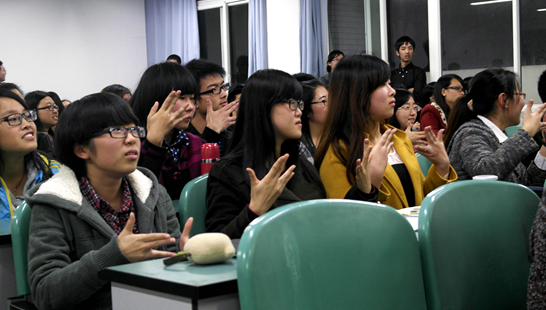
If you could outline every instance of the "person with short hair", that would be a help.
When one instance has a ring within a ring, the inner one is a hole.
[[[395,42],[394,47],[397,55],[400,59],[400,66],[391,72],[391,84],[395,85],[398,84],[402,84],[411,92],[415,94],[415,98],[419,98],[422,91],[426,84],[426,76],[423,69],[414,65],[412,61],[416,45],[414,41],[409,36],[402,36]]]
[[[181,64],[182,62],[181,57],[176,54],[172,54],[168,56],[166,60],[168,62],[174,62],[178,64]]]
[[[168,194],[151,171],[137,166],[140,150],[140,138],[146,137],[146,130],[138,125],[138,119],[124,101],[115,95],[103,92],[86,96],[68,106],[58,124],[58,133],[55,137],[55,149],[64,168],[46,182],[26,193],[25,199],[32,209],[28,246],[28,275],[32,300],[38,309],[112,309],[111,284],[97,274],[107,267],[164,257],[171,257],[182,248],[187,240],[192,221],[188,220],[181,235],[179,222]]]
[[[3,67],[3,63],[4,62],[0,61],[0,83],[5,81],[7,72],[4,66]]]
[[[22,201],[25,192],[48,179],[60,170],[60,164],[45,154],[40,154],[37,150],[36,127],[33,121],[37,117],[34,111],[30,110],[22,98],[10,90],[0,88],[0,219],[4,220],[9,219],[13,216],[14,211]]]
[[[199,91],[196,95],[195,99],[197,109],[195,115],[186,131],[202,138],[209,143],[218,143],[221,151],[223,152],[224,144],[228,143],[227,138],[224,133],[227,128],[235,123],[236,118],[230,114],[238,107],[238,102],[227,102],[227,96],[230,85],[224,81],[225,71],[221,66],[207,60],[201,59],[194,59],[185,65],[192,74],[199,86]]]
[[[114,84],[107,86],[101,90],[101,92],[105,92],[112,93],[118,96],[124,100],[125,102],[129,102],[132,96],[132,94],[130,90],[126,87],[122,85],[118,84]]]
[[[339,50],[334,50],[329,53],[327,60],[327,74],[323,76],[319,79],[323,86],[327,89],[329,88],[331,76],[338,62],[345,56],[343,52]]]

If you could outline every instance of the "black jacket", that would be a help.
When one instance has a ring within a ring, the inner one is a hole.
[[[411,61],[406,67],[402,68],[399,67],[391,72],[391,85],[399,84],[403,84],[407,89],[414,88],[413,94],[419,99],[422,91],[426,84],[426,77],[424,69],[415,66]]]

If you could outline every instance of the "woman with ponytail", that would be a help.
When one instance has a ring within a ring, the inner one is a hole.
[[[504,131],[507,127],[519,124],[521,111],[525,104],[525,95],[521,91],[515,73],[500,68],[484,70],[476,75],[473,80],[468,94],[460,98],[450,115],[445,138],[445,142],[451,163],[458,175],[460,180],[470,179],[477,175],[497,175],[499,180],[512,182],[532,186],[542,186],[546,177],[546,147],[541,147],[531,138],[540,130],[546,129],[546,123],[541,121],[543,116],[546,112],[546,103],[539,106],[535,111],[531,112],[533,100],[529,100],[523,116],[523,125],[512,137],[508,138]],[[535,159],[529,166],[522,165],[522,160],[531,153],[535,152],[541,148]]]

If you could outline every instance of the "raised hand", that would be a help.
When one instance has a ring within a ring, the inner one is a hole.
[[[450,161],[443,142],[443,135],[444,129],[439,130],[435,136],[430,126],[425,127],[426,138],[428,143],[427,145],[418,145],[414,147],[420,154],[424,156],[428,159],[434,164],[437,171],[439,175],[444,176],[449,173],[449,169]]]
[[[135,217],[134,213],[131,213],[126,225],[117,238],[118,245],[122,253],[132,262],[138,262],[154,258],[167,257],[171,257],[176,255],[175,253],[164,251],[153,250],[153,248],[173,243],[175,242],[175,238],[171,238],[169,234],[163,233],[133,234],[132,230],[135,223]]]
[[[526,109],[523,115],[522,125],[522,129],[526,130],[532,137],[540,130],[546,129],[546,123],[542,121],[543,117],[546,112],[546,103],[544,103],[535,109],[535,111],[531,111],[532,109],[533,101],[532,99],[528,101]]]
[[[267,212],[282,192],[288,182],[294,174],[295,165],[290,166],[283,174],[284,167],[289,156],[290,155],[286,154],[278,158],[265,177],[261,181],[256,177],[255,172],[250,168],[246,169],[249,175],[251,186],[251,197],[249,207],[256,215],[261,215]]]
[[[218,133],[220,133],[229,127],[229,126],[234,124],[236,120],[236,116],[231,116],[232,112],[236,110],[239,105],[238,101],[231,102],[220,109],[216,111],[213,110],[211,101],[208,98],[206,102],[207,106],[207,113],[206,117],[207,127],[208,127]]]
[[[371,183],[378,188],[380,188],[381,184],[388,161],[388,155],[393,145],[391,141],[396,129],[389,129],[384,132],[377,143],[372,149],[370,155],[370,161],[369,168]]]
[[[426,135],[424,131],[421,131],[413,132],[412,129],[415,128],[415,124],[417,124],[417,130],[419,130],[420,126],[418,122],[412,125],[410,120],[408,123],[405,132],[408,138],[409,138],[413,145],[426,145],[426,141],[425,141],[421,139],[425,139]]]
[[[174,128],[176,124],[183,120],[183,115],[184,109],[182,108],[174,112],[173,109],[182,92],[180,91],[172,91],[167,97],[159,109],[159,102],[155,102],[150,111],[147,118],[147,140],[151,143],[158,146],[162,146],[164,137]]]
[[[183,229],[180,240],[179,245],[180,250],[182,251],[184,248],[185,243],[189,240],[189,235],[192,227],[193,221],[193,217],[190,217],[186,222]]]
[[[370,179],[369,168],[369,163],[371,156],[371,152],[372,148],[368,139],[364,139],[363,157],[361,159],[357,159],[356,166],[356,178],[357,188],[361,190],[362,192],[366,193],[370,193],[372,189],[372,184]]]

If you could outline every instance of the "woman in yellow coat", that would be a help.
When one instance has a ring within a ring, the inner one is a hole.
[[[425,129],[427,144],[414,146],[404,132],[386,124],[385,120],[394,114],[395,91],[390,85],[390,72],[388,64],[375,56],[363,55],[354,55],[341,60],[332,77],[330,86],[329,111],[324,133],[315,157],[315,163],[320,173],[328,198],[343,198],[349,189],[355,185],[355,172],[367,174],[368,182],[359,182],[360,190],[367,193],[379,189],[378,201],[398,209],[419,205],[426,194],[439,186],[456,180],[457,176],[451,165],[442,140],[443,130],[434,135],[429,127]],[[419,152],[433,163],[426,179],[421,171],[414,150]]]

